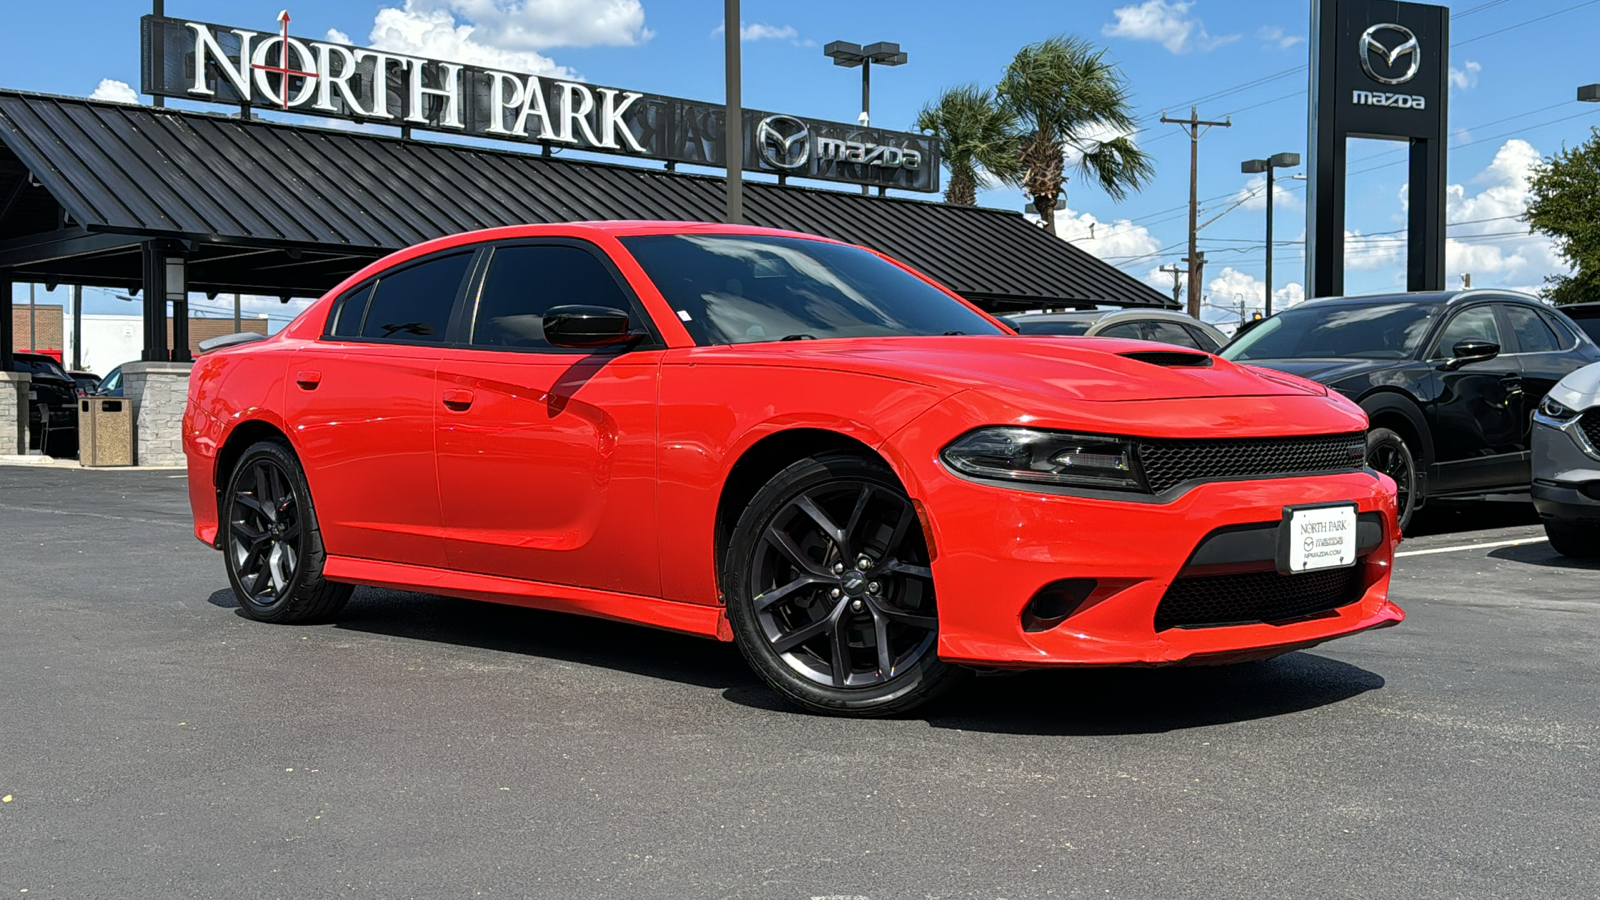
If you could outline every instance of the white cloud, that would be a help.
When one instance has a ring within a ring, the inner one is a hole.
[[[1466,185],[1449,185],[1446,198],[1448,230],[1446,267],[1453,284],[1464,273],[1472,273],[1475,286],[1540,285],[1546,275],[1571,271],[1548,236],[1533,234],[1521,218],[1531,197],[1529,182],[1532,167],[1540,161],[1542,155],[1528,142],[1515,138],[1505,143],[1485,170],[1473,178],[1473,183],[1484,187],[1477,194],[1468,194]]]
[[[761,23],[740,23],[740,41],[747,42],[765,40],[785,40],[797,46],[815,46],[815,41],[800,39],[798,31],[791,25],[779,26]],[[713,37],[721,36],[725,31],[725,25],[719,24],[710,32]]]
[[[1287,49],[1306,41],[1305,36],[1294,34],[1287,34],[1283,28],[1278,26],[1265,26],[1257,31],[1257,37],[1265,43],[1275,46],[1280,49]]]
[[[1231,203],[1237,203],[1241,209],[1264,213],[1267,201],[1266,194],[1266,175],[1254,175],[1232,198]],[[1277,175],[1274,180],[1273,191],[1277,202],[1276,212],[1293,212],[1303,208],[1303,203],[1298,194],[1291,189],[1292,183],[1286,175]]]
[[[127,83],[112,79],[103,79],[88,99],[131,104],[136,104],[140,103],[138,93]]]
[[[538,51],[554,47],[583,47],[603,44],[626,46],[648,41],[654,34],[644,26],[644,13],[639,0],[405,0],[404,6],[379,8],[368,41],[377,49],[542,75],[571,78],[575,74]],[[329,40],[350,44],[349,34],[330,29]]]
[[[1451,86],[1459,90],[1468,90],[1476,87],[1482,70],[1482,64],[1469,60],[1464,62],[1461,68],[1450,66],[1448,75]]]
[[[1211,36],[1200,20],[1188,14],[1195,4],[1192,0],[1145,0],[1145,2],[1112,10],[1117,22],[1104,25],[1101,33],[1106,36],[1158,42],[1172,53],[1184,53],[1196,47],[1208,51],[1239,39],[1241,35]]]
[[[1367,234],[1358,229],[1352,230],[1346,229],[1345,234],[1345,263],[1347,270],[1370,271],[1402,265],[1405,245],[1404,234]]]
[[[1230,267],[1224,267],[1218,275],[1206,283],[1207,305],[1202,308],[1202,320],[1214,324],[1238,324],[1240,316],[1239,307],[1243,303],[1245,319],[1257,312],[1264,312],[1265,283],[1258,278]],[[1298,283],[1291,283],[1273,291],[1274,312],[1301,303],[1305,298],[1303,286]]]
[[[1056,211],[1055,217],[1056,234],[1080,249],[1098,258],[1109,259],[1115,263],[1137,262],[1136,257],[1156,254],[1163,246],[1146,228],[1136,225],[1125,219],[1104,223],[1090,213],[1080,213],[1068,208]]]

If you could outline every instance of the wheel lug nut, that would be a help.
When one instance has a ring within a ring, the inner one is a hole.
[[[861,612],[864,608],[864,603],[859,599],[852,602],[851,607],[854,612]]]
[[[866,556],[862,556],[857,562],[857,569],[866,570],[872,568],[872,560]]]
[[[882,586],[877,582],[870,582],[867,587],[869,593],[875,594],[880,592]]]
[[[834,599],[838,599],[842,596],[842,592],[840,588],[835,588],[830,591],[830,597]]]
[[[837,574],[843,572],[845,567],[842,562],[835,562],[832,568],[833,572]]]

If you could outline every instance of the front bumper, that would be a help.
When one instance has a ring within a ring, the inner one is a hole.
[[[1534,419],[1532,442],[1533,459],[1532,463],[1533,481],[1530,492],[1536,508],[1543,518],[1572,522],[1600,523],[1600,460],[1581,431],[1576,419],[1561,424],[1539,413]],[[1583,415],[1600,415],[1593,409]]]

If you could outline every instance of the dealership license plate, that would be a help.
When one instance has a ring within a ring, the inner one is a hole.
[[[1355,565],[1357,550],[1357,507],[1353,503],[1286,508],[1284,512],[1283,535],[1280,545],[1279,569],[1290,574]]]

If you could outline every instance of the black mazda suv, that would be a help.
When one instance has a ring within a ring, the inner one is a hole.
[[[1529,489],[1532,414],[1548,391],[1566,374],[1600,359],[1600,348],[1564,315],[1530,296],[1500,291],[1476,290],[1311,300],[1284,311],[1235,339],[1220,354],[1236,362],[1268,367],[1314,380],[1359,403],[1369,416],[1368,452],[1371,465],[1396,479],[1402,528],[1429,498],[1472,499],[1492,494],[1525,492]]]

